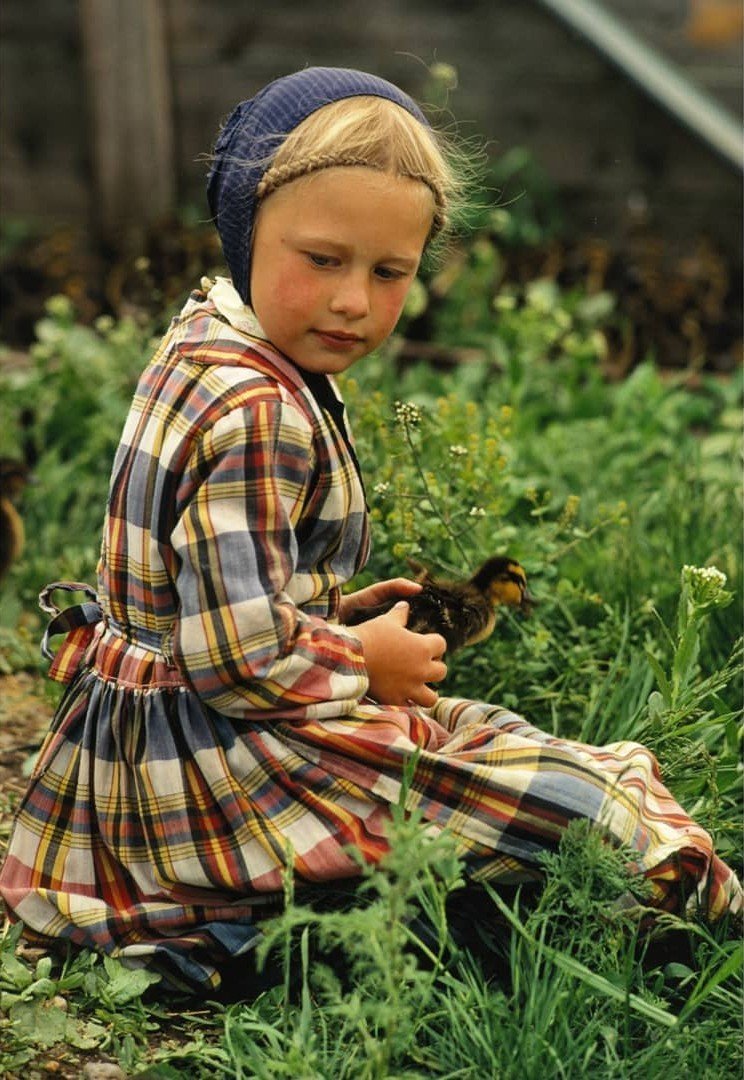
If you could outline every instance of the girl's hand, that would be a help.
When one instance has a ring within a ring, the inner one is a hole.
[[[354,633],[362,644],[369,680],[369,694],[381,704],[398,705],[415,704],[430,708],[437,702],[438,695],[427,683],[438,682],[446,676],[447,668],[441,659],[446,649],[445,639],[439,634],[419,634],[405,629],[409,611],[408,603],[400,602],[387,613],[354,627]]]
[[[413,595],[421,591],[422,585],[416,582],[402,577],[377,583],[350,594],[341,596],[338,615],[339,622],[345,623],[353,612],[359,609],[374,607],[387,601]]]

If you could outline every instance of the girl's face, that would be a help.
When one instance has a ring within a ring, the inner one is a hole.
[[[393,330],[417,270],[433,218],[434,202],[430,189],[421,182],[362,167],[333,167],[316,172],[279,188],[261,204],[256,221],[252,256],[251,305],[268,339],[300,367],[310,372],[340,373],[378,346]]]

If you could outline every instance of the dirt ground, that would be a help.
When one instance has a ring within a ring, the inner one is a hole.
[[[24,767],[41,742],[52,714],[52,705],[44,694],[44,676],[22,672],[11,675],[0,676],[0,837],[4,837],[6,820],[9,808],[6,803],[15,801],[25,788]]]
[[[44,695],[45,678],[39,674],[21,673],[0,676],[0,863],[5,852],[14,810],[26,787],[26,776],[47,729],[53,710],[51,702]],[[5,913],[0,900],[0,928]]]

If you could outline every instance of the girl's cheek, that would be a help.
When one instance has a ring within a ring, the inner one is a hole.
[[[301,273],[289,273],[279,275],[274,292],[274,302],[286,310],[302,310],[313,306],[317,297],[318,290],[317,285],[309,276]]]
[[[394,289],[390,289],[385,296],[385,300],[386,322],[388,322],[391,330],[395,327],[400,317],[407,296],[410,289],[410,284],[406,284]]]

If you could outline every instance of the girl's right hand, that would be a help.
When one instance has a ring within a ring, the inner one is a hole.
[[[354,627],[354,635],[361,641],[369,679],[369,695],[382,704],[397,705],[415,704],[430,708],[437,702],[438,694],[426,683],[442,681],[448,671],[441,659],[446,649],[445,639],[436,633],[421,634],[406,630],[409,609],[408,604],[402,600],[388,612]]]

